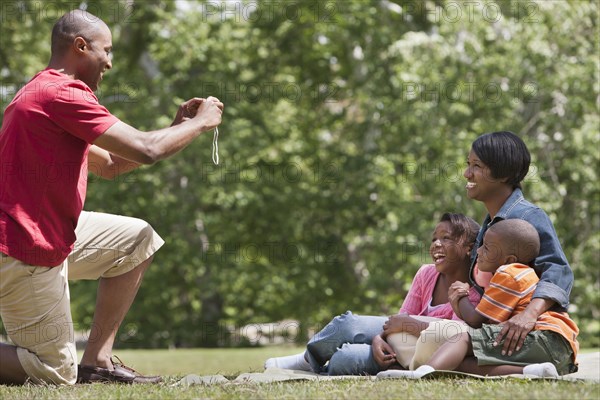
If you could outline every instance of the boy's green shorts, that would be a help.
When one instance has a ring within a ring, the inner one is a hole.
[[[478,361],[478,365],[515,365],[524,366],[529,364],[549,362],[555,365],[559,374],[562,375],[572,373],[577,371],[577,367],[573,361],[573,350],[567,341],[559,334],[552,331],[544,330],[539,330],[531,331],[526,337],[522,348],[518,351],[513,352],[512,356],[502,355],[502,342],[495,347],[492,345],[495,339],[501,330],[503,326],[492,324],[484,324],[481,329],[476,329],[470,332],[472,345],[474,354]]]

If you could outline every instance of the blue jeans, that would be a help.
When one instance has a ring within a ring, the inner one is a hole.
[[[320,331],[311,338],[307,345],[307,358],[314,372],[320,373],[325,372],[329,375],[375,375],[382,370],[376,362],[373,356],[371,347],[372,339],[383,331],[383,325],[388,318],[375,316],[357,316],[348,311],[346,313],[336,317]]]

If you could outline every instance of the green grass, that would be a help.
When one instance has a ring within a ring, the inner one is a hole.
[[[226,376],[237,375],[242,372],[258,372],[263,370],[264,361],[269,357],[287,355],[300,352],[304,349],[298,347],[280,347],[276,348],[250,348],[228,349],[188,349],[166,350],[115,350],[115,354],[127,365],[143,373],[163,375],[185,375],[189,374],[204,375],[211,375],[218,374]]]
[[[287,355],[303,350],[298,347],[270,347],[253,349],[190,349],[168,350],[120,350],[115,353],[127,364],[145,373],[166,375],[166,382],[160,385],[76,385],[72,387],[44,387],[36,386],[14,387],[0,386],[0,399],[229,399],[423,399],[487,399],[591,399],[596,400],[600,398],[600,384],[587,382],[531,381],[503,380],[485,382],[468,379],[449,379],[429,381],[384,380],[379,381],[351,380],[308,382],[302,381],[265,384],[233,384],[183,387],[173,385],[187,374],[206,375],[218,374],[232,378],[243,372],[260,372],[266,357]]]

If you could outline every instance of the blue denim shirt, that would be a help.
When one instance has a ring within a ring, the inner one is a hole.
[[[473,270],[477,257],[477,250],[482,244],[484,235],[488,228],[498,221],[506,219],[522,219],[532,224],[537,230],[540,236],[540,252],[533,263],[533,267],[540,279],[532,298],[539,298],[550,299],[556,302],[559,307],[554,309],[565,312],[569,304],[569,298],[573,283],[573,273],[559,242],[554,227],[547,214],[540,208],[525,200],[520,189],[515,189],[500,209],[496,216],[492,219],[487,215],[478,234],[471,256],[472,261],[469,276],[472,285],[482,294],[483,289],[476,284],[473,278]]]

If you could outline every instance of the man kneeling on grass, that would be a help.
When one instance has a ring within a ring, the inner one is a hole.
[[[487,375],[525,374],[541,377],[555,377],[577,371],[576,358],[579,345],[576,339],[579,329],[565,312],[548,311],[540,315],[533,329],[526,337],[522,347],[517,346],[516,351],[506,353],[495,339],[502,330],[502,323],[525,309],[529,303],[539,279],[534,270],[527,265],[537,256],[540,246],[539,234],[533,226],[524,220],[510,219],[495,223],[485,234],[483,245],[478,249],[478,270],[494,273],[489,286],[485,291],[480,303],[475,308],[467,299],[468,283],[456,282],[450,287],[449,297],[456,314],[475,329],[457,335],[451,338],[434,353],[426,364],[413,371],[394,371],[394,376],[417,379],[434,370],[452,370]]]
[[[47,68],[37,74],[19,91],[6,109],[0,131],[0,317],[12,344],[0,343],[0,384],[65,384],[103,382],[128,383],[160,383],[162,377],[141,375],[112,356],[112,350],[118,330],[134,299],[155,253],[165,243],[148,223],[136,218],[83,210],[87,191],[87,170],[103,178],[111,179],[145,164],[152,164],[175,154],[190,144],[202,133],[213,129],[221,123],[223,104],[216,97],[193,98],[181,104],[172,125],[165,128],[143,132],[121,121],[100,104],[95,94],[106,72],[112,68],[112,35],[106,23],[86,11],[73,10],[60,18],[53,27],[51,42],[51,58]],[[87,344],[79,365],[75,346],[68,280],[99,280],[93,320]]]

